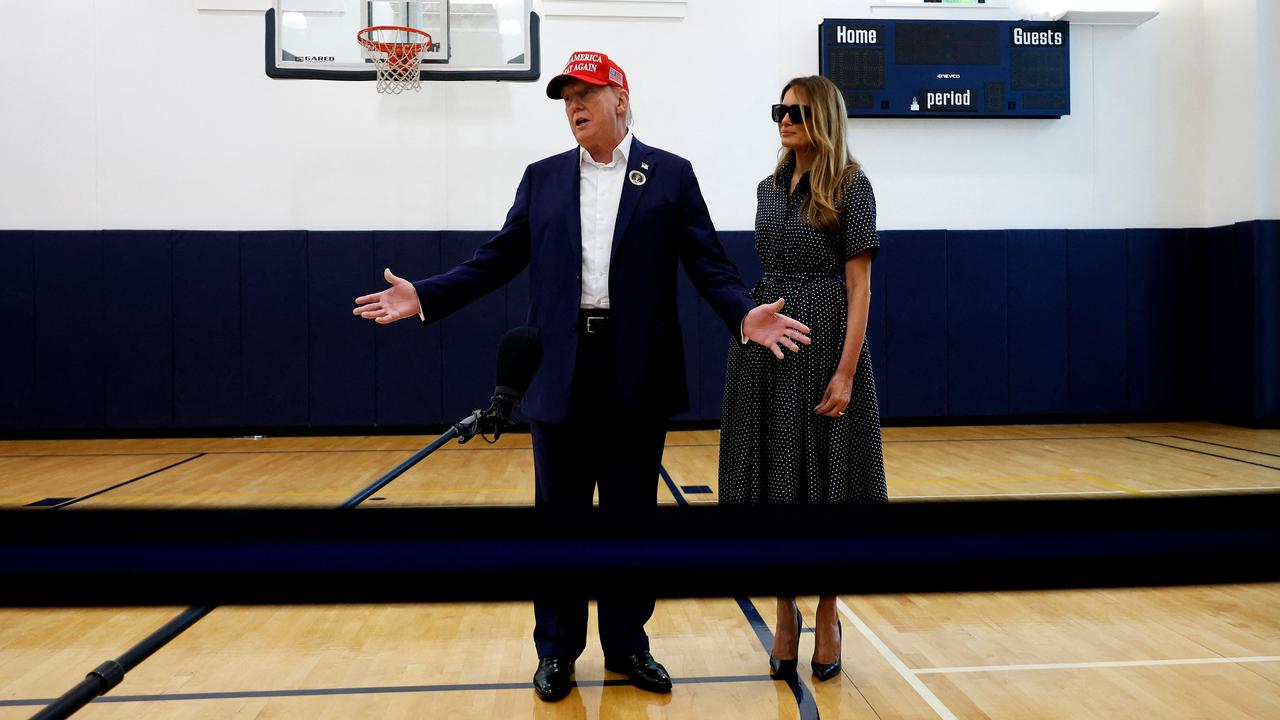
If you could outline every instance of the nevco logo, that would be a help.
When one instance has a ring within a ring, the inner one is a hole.
[[[1014,27],[1012,37],[1014,46],[1062,46],[1064,42],[1064,36],[1062,32],[1055,30],[1029,30],[1019,27]]]
[[[939,79],[960,79],[961,75],[957,73],[940,73],[935,76]]]

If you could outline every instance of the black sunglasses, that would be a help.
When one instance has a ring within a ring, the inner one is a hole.
[[[771,107],[771,115],[774,123],[780,123],[784,117],[789,117],[793,124],[803,124],[812,114],[811,110],[809,106],[796,104],[790,105],[776,104]]]

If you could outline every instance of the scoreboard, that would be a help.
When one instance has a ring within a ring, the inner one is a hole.
[[[950,21],[826,19],[819,26],[820,73],[841,89],[850,117],[976,117],[1055,118],[1070,114],[1069,51],[1069,22],[1060,21]]]

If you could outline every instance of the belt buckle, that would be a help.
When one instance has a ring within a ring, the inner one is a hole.
[[[601,321],[602,323],[608,319],[603,316],[586,316],[586,332],[589,334],[596,334],[598,330],[594,330],[592,326],[592,321]]]

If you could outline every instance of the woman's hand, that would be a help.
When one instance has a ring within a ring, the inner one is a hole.
[[[853,375],[837,372],[830,381],[819,404],[815,409],[815,413],[831,417],[843,416],[851,400]]]

